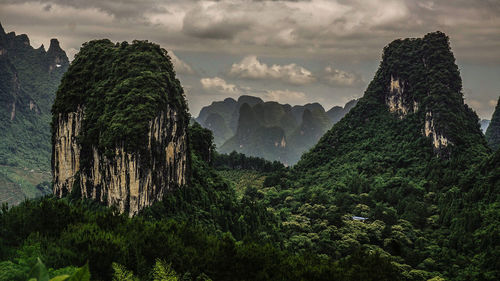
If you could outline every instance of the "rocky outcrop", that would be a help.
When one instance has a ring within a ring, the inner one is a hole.
[[[71,192],[74,184],[75,176],[77,176],[80,169],[80,147],[77,142],[77,138],[81,131],[83,116],[83,111],[80,107],[76,112],[68,113],[66,117],[61,114],[60,113],[57,119],[57,125],[54,138],[53,139],[53,150],[52,159],[54,168],[53,171],[53,180],[54,184],[53,191],[56,196],[61,197],[68,192]]]
[[[389,108],[389,111],[398,115],[399,118],[402,119],[410,113],[416,112],[418,109],[418,103],[413,99],[412,95],[410,95],[404,90],[407,86],[407,82],[402,79],[396,77],[396,78],[391,75],[391,80],[389,86],[389,91],[386,97],[386,103]]]
[[[434,120],[432,114],[432,112],[426,112],[425,123],[424,134],[425,136],[430,138],[434,147],[435,151],[441,151],[451,143],[447,138],[437,131],[435,125]]]
[[[78,142],[78,137],[81,133],[84,110],[80,109],[76,112],[70,113],[65,117],[61,114],[59,115],[54,140],[53,162],[54,193],[60,197],[73,192],[85,198],[91,198],[111,206],[116,206],[121,213],[126,212],[130,215],[134,215],[143,208],[162,198],[166,191],[185,184],[187,180],[187,130],[179,120],[177,112],[168,106],[165,111],[159,114],[155,119],[150,121],[147,138],[147,149],[140,151],[126,151],[124,144],[116,146],[113,155],[108,156],[100,152],[98,148],[92,146],[91,151],[83,151]]]

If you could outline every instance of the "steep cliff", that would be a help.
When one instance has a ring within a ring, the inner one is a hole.
[[[54,193],[60,197],[70,194],[87,198],[91,198],[107,204],[117,206],[120,211],[132,215],[161,198],[168,191],[187,183],[188,162],[187,129],[188,119],[187,108],[180,83],[175,77],[172,64],[165,50],[154,44],[135,40],[132,45],[125,42],[114,44],[108,40],[98,40],[84,44],[63,79],[53,107],[53,126],[52,130],[53,150],[52,162],[53,168]]]
[[[5,33],[0,24],[0,183],[0,203],[7,202],[12,205],[16,204],[26,197],[30,198],[48,193],[50,190],[36,188],[37,183],[50,181],[50,109],[63,73],[67,70],[69,62],[65,53],[60,47],[57,39],[52,39],[49,51],[45,51],[43,44],[37,50],[31,46],[27,34],[17,35],[13,32]]]

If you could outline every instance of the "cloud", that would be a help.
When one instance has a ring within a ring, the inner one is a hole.
[[[187,35],[198,38],[207,39],[232,39],[240,32],[248,28],[250,23],[242,17],[243,15],[237,12],[237,7],[234,7],[235,9],[233,13],[227,13],[223,9],[221,12],[218,8],[218,5],[204,5],[200,4],[187,12],[184,17],[182,31]]]
[[[201,83],[203,88],[207,90],[214,90],[224,94],[232,95],[240,93],[240,91],[237,86],[233,84],[229,84],[223,79],[219,77],[214,77],[212,78],[204,78],[200,79],[200,83]]]
[[[179,74],[191,74],[191,75],[195,73],[191,66],[177,57],[173,51],[169,51],[168,53],[171,58],[172,62],[174,66],[174,70]]]
[[[2,2],[9,4],[36,3],[45,4],[46,11],[50,10],[52,4],[79,9],[87,9],[92,8],[97,9],[115,17],[116,18],[133,18],[144,17],[145,14],[152,13],[165,13],[167,11],[160,0],[108,0],[104,1],[98,0],[87,0],[83,1],[75,0],[3,0]]]
[[[491,100],[490,99],[488,103],[491,107],[495,107],[497,105],[497,101],[492,99]]]
[[[306,101],[306,97],[305,93],[301,92],[291,91],[287,90],[267,90],[264,95],[263,97],[265,100],[272,101],[276,101],[280,103],[300,104],[304,104]]]
[[[255,55],[245,57],[240,63],[234,63],[228,73],[228,75],[241,78],[258,79],[270,79],[281,80],[296,85],[310,84],[316,80],[310,71],[293,63],[292,64],[282,65],[273,64],[272,66],[268,66],[268,65],[259,61]]]
[[[362,79],[361,75],[354,73],[347,72],[342,70],[336,69],[330,66],[324,68],[323,81],[332,86],[341,87],[360,87],[366,84]]]

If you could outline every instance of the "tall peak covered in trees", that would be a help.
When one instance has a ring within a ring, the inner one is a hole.
[[[98,40],[85,43],[69,68],[62,81],[52,109],[53,117],[52,129],[53,149],[52,163],[53,167],[54,193],[59,196],[69,194],[80,197],[92,198],[110,205],[116,205],[120,211],[135,214],[141,209],[160,199],[167,191],[186,184],[188,164],[187,140],[188,113],[182,87],[177,79],[167,52],[157,45],[143,41],[135,41],[131,44],[124,42],[115,44],[108,40]]]
[[[382,60],[374,78],[369,85],[364,96],[346,118],[326,134],[319,143],[306,158],[316,154],[324,149],[331,150],[332,141],[339,141],[344,132],[344,127],[355,128],[354,132],[358,131],[379,119],[384,119],[391,130],[398,127],[401,129],[395,132],[393,138],[411,138],[412,143],[420,140],[419,149],[427,152],[430,148],[436,156],[446,159],[453,156],[453,152],[467,151],[476,146],[484,147],[485,143],[478,125],[478,117],[464,102],[462,91],[461,77],[449,44],[449,38],[443,33],[438,31],[426,35],[422,38],[399,39],[392,42],[384,48]],[[381,127],[384,122],[378,122],[351,141],[356,143],[380,138],[384,133],[378,133],[375,128],[385,129]],[[329,155],[321,152],[321,162],[329,161]],[[308,161],[303,161],[299,166],[303,165]],[[371,132],[370,136],[365,134]]]
[[[421,38],[397,39],[385,47],[379,69],[356,106],[327,132],[311,150],[304,154],[285,179],[278,180],[277,186],[285,196],[270,207],[288,213],[282,224],[291,226],[287,235],[291,241],[298,241],[295,250],[304,249],[341,257],[352,253],[355,248],[391,254],[400,263],[426,271],[441,271],[452,280],[475,280],[466,276],[473,274],[467,269],[456,270],[452,267],[459,263],[472,264],[477,271],[499,274],[494,265],[478,253],[495,252],[495,246],[479,245],[480,237],[491,235],[496,231],[488,225],[498,203],[493,203],[498,187],[498,156],[493,156],[479,127],[477,115],[464,103],[460,75],[446,35],[435,31]],[[355,221],[360,217],[369,219],[362,223]]]
[[[485,135],[489,145],[493,150],[498,150],[500,147],[500,96],[497,104],[490,123],[487,130]]]

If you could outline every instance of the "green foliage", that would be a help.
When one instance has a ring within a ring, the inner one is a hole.
[[[161,260],[157,260],[154,267],[152,271],[153,273],[153,281],[178,281],[179,279],[177,276],[177,274],[174,269],[173,270],[171,264],[167,264],[166,262]]]
[[[211,131],[202,127],[196,122],[190,126],[188,132],[190,142],[190,146],[193,151],[200,156],[203,161],[210,163],[215,152],[215,146],[213,142],[213,135]]]
[[[234,151],[229,154],[225,154],[215,153],[213,163],[214,168],[221,170],[250,170],[262,172],[277,172],[285,169],[284,165],[278,161],[269,161],[259,157],[247,156],[244,154]]]
[[[123,266],[119,264],[115,263],[112,263],[112,267],[114,272],[113,276],[112,281],[138,281],[139,279],[132,274],[134,273],[128,270]]]
[[[50,278],[49,273],[42,261],[38,258],[36,263],[32,269],[29,274],[28,281],[90,281],[90,274],[88,264],[82,267],[77,269],[70,275],[60,275]]]

